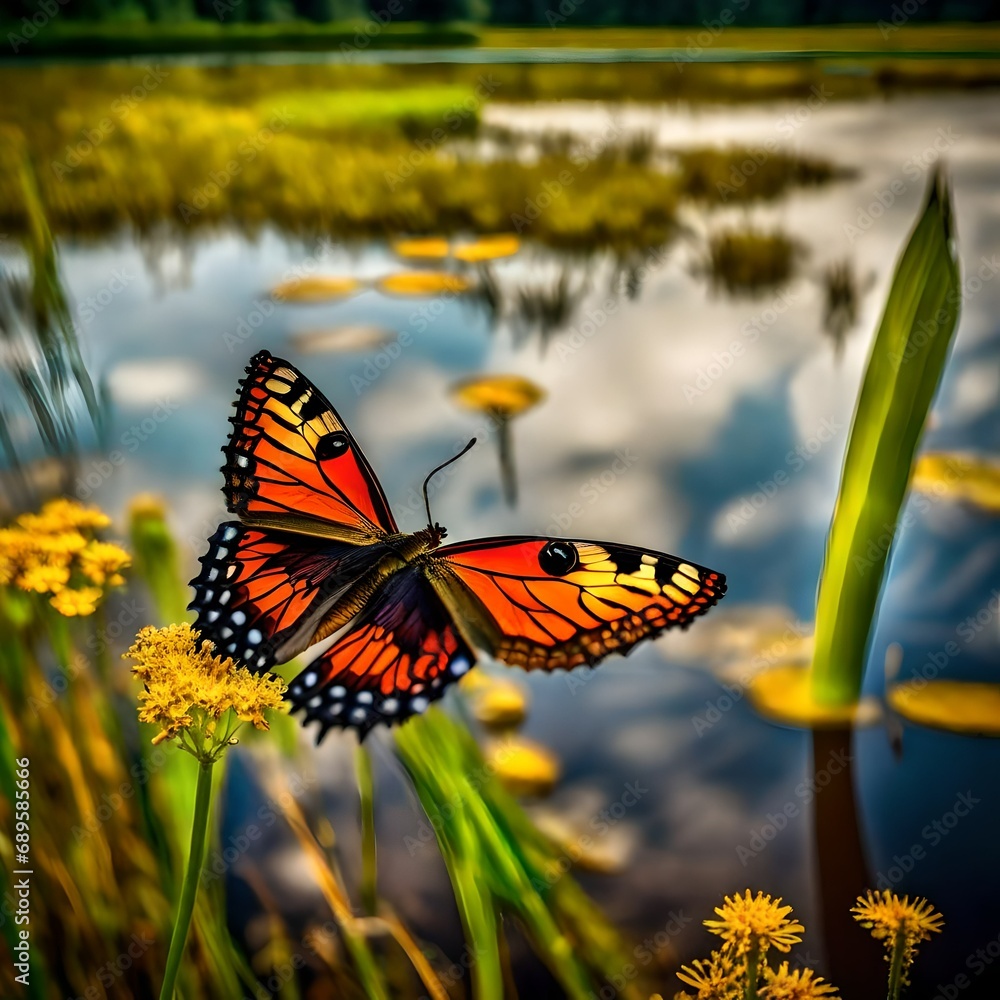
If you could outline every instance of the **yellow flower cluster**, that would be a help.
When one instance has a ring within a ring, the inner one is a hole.
[[[889,890],[873,892],[869,890],[866,897],[859,896],[856,905],[851,909],[855,919],[878,940],[883,940],[886,950],[886,960],[891,963],[896,949],[901,949],[900,980],[902,986],[908,983],[908,971],[915,957],[918,944],[930,939],[932,933],[940,932],[943,926],[943,917],[925,898],[917,897],[911,902],[907,895],[901,898]]]
[[[138,634],[135,642],[123,657],[134,660],[133,673],[144,683],[139,714],[141,720],[162,727],[153,743],[174,738],[187,730],[192,730],[195,749],[202,752],[205,738],[215,741],[209,753],[223,746],[231,734],[229,730],[219,739],[213,724],[230,708],[239,720],[252,723],[258,729],[269,729],[264,712],[280,708],[286,684],[277,676],[256,674],[243,667],[237,667],[232,659],[214,656],[212,643],[203,641],[188,623],[161,628],[145,627]]]
[[[744,894],[724,898],[723,904],[715,909],[718,918],[703,921],[708,930],[724,939],[722,949],[712,952],[709,960],[697,960],[677,973],[679,979],[696,990],[694,995],[684,992],[676,994],[676,1000],[737,1000],[750,995],[771,1000],[837,1000],[834,988],[807,968],[790,972],[786,961],[774,969],[767,964],[767,953],[771,947],[784,953],[800,941],[804,926],[789,917],[793,907],[781,905],[781,899],[758,892],[755,898],[747,889]]]
[[[117,545],[96,539],[94,532],[110,525],[110,519],[103,513],[66,498],[60,498],[46,503],[40,512],[23,514],[10,526],[0,530],[0,585],[13,585],[24,591],[50,595],[50,604],[64,616],[84,616],[93,613],[107,588],[125,583],[121,571],[130,564],[129,554]]]
[[[736,895],[724,898],[723,906],[714,908],[719,920],[704,920],[705,926],[713,933],[722,937],[728,946],[737,957],[745,956],[749,951],[758,949],[763,954],[772,946],[781,952],[788,952],[793,944],[800,943],[804,925],[788,918],[792,906],[781,906],[781,898],[773,900],[759,891],[755,899],[747,889],[744,896]]]
[[[680,980],[696,989],[694,996],[697,1000],[735,1000],[744,994],[737,976],[737,970],[731,958],[719,951],[713,951],[709,960],[695,960],[691,966],[683,966],[677,975]],[[690,994],[682,993],[677,996],[688,998]]]
[[[808,968],[789,971],[788,961],[784,961],[775,970],[767,969],[764,976],[765,981],[759,992],[760,1000],[815,1000],[820,997],[829,1000],[836,1000],[836,989]]]

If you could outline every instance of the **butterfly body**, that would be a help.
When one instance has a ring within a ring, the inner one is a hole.
[[[221,652],[256,670],[269,669],[332,635],[335,641],[289,684],[293,709],[320,723],[320,739],[331,726],[355,727],[362,736],[377,722],[395,723],[420,712],[476,664],[477,649],[515,667],[550,670],[596,663],[611,652],[627,653],[636,643],[674,626],[685,627],[726,593],[722,575],[672,556],[626,545],[528,536],[508,536],[442,545],[446,531],[435,524],[412,534],[399,532],[373,471],[340,418],[318,390],[291,365],[262,351],[251,360],[236,407],[234,430],[225,449],[226,503],[239,520],[222,523],[212,538],[194,586],[198,629]]]

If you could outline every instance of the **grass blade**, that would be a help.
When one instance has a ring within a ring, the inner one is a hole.
[[[860,692],[865,660],[889,553],[923,427],[943,369],[957,321],[961,297],[960,278],[954,249],[950,191],[942,173],[933,175],[922,212],[896,268],[882,320],[875,337],[854,416],[819,587],[812,681],[813,694],[817,702],[834,705],[856,702]]]

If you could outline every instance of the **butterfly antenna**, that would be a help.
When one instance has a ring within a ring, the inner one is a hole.
[[[428,490],[429,483],[433,476],[465,455],[476,443],[477,439],[474,436],[461,451],[449,459],[432,470],[427,476],[424,481],[422,489],[428,520],[428,527],[433,527],[433,522],[430,509]]]

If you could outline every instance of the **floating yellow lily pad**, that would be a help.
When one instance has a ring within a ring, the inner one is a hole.
[[[487,753],[487,760],[499,780],[513,794],[521,796],[543,796],[551,791],[559,777],[561,769],[558,760],[548,749],[531,741],[511,738],[500,741],[493,745]]]
[[[392,245],[393,251],[399,256],[412,259],[435,260],[446,258],[450,251],[450,245],[446,239],[437,237],[427,237],[395,241]]]
[[[376,283],[379,289],[385,293],[395,295],[428,296],[443,294],[458,294],[468,291],[472,286],[472,282],[464,277],[446,272],[424,271],[400,272],[383,278]]]
[[[472,707],[473,713],[477,720],[488,728],[501,730],[518,726],[525,718],[527,707],[527,698],[521,687],[512,681],[507,680],[491,679],[489,683],[479,689],[473,697]]]
[[[958,453],[929,453],[919,457],[914,469],[912,484],[914,490],[926,494],[970,503],[992,513],[1000,513],[1000,463],[988,461],[975,456]]]
[[[481,412],[489,412],[507,418],[516,416],[534,407],[546,397],[546,390],[520,375],[491,375],[465,379],[453,385],[451,392],[456,401],[467,408]]]
[[[858,703],[841,706],[832,706],[819,703],[813,699],[811,674],[808,667],[791,664],[785,664],[762,671],[750,682],[748,693],[751,703],[760,714],[774,721],[789,725],[810,728],[833,728],[848,725],[869,725],[880,717],[879,703],[873,698],[862,698]]]
[[[887,693],[887,700],[894,710],[907,719],[921,725],[966,734],[1000,737],[1000,684],[943,680],[932,681],[908,682],[893,686]]]
[[[459,246],[454,253],[455,258],[467,263],[478,263],[512,256],[517,253],[520,248],[520,240],[515,236],[507,234],[484,237],[473,242]]]
[[[362,287],[362,283],[358,278],[331,276],[309,276],[287,280],[278,284],[271,291],[271,296],[276,299],[291,302],[315,302],[344,297],[355,293]]]

